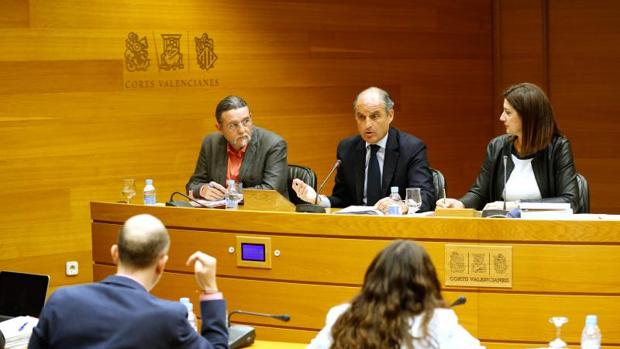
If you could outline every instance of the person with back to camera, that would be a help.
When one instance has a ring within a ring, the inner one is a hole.
[[[187,318],[188,310],[183,304],[154,297],[150,292],[160,281],[169,257],[170,237],[164,224],[153,215],[139,214],[128,219],[119,231],[118,242],[111,247],[111,258],[117,266],[117,272],[99,282],[60,288],[51,295],[41,312],[38,324],[33,330],[28,349],[81,348],[131,348],[228,349],[228,333],[226,325],[226,302],[217,287],[216,274],[216,259],[198,250],[188,258],[186,265],[193,266],[197,286],[200,290],[201,330],[198,334],[191,326]]]
[[[349,304],[338,305],[330,309],[326,317],[326,325],[310,343],[306,349],[348,349],[353,348],[376,349],[412,348],[421,349],[433,348],[438,349],[483,349],[479,341],[468,333],[458,322],[456,314],[448,308],[440,292],[440,284],[433,264],[428,254],[421,246],[409,241],[397,240],[385,248],[376,256],[367,269],[361,291]]]
[[[570,203],[573,210],[577,210],[578,190],[575,167],[569,141],[560,132],[555,121],[553,109],[545,93],[537,86],[531,83],[522,83],[509,87],[504,93],[503,112],[500,117],[506,128],[506,134],[495,138],[488,144],[486,157],[476,180],[467,193],[460,199],[441,199],[436,202],[437,207],[452,208],[473,208],[481,211],[487,203],[499,201],[519,201]],[[506,155],[506,193],[504,199],[504,170],[503,159]]]

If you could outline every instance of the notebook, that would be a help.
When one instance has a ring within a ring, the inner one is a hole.
[[[49,283],[49,276],[5,271],[0,271],[0,321],[2,321],[19,316],[27,316],[38,317],[44,305]]]

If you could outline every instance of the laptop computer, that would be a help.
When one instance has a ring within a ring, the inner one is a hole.
[[[0,271],[0,321],[7,320],[19,316],[30,315],[28,316],[38,317],[44,305],[49,283],[49,275],[42,275],[4,271]]]

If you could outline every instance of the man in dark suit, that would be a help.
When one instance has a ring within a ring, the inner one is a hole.
[[[228,336],[226,324],[226,304],[217,288],[216,279],[216,259],[201,252],[194,253],[187,261],[187,265],[194,265],[196,280],[201,293],[202,337],[193,329],[187,319],[187,309],[182,303],[159,299],[148,293],[161,278],[168,258],[169,240],[168,232],[160,220],[150,215],[144,214],[128,218],[120,231],[117,244],[111,247],[112,258],[117,265],[117,273],[98,283],[62,288],[53,293],[42,310],[38,325],[34,328],[28,348],[206,348],[228,348]]]
[[[186,186],[187,193],[196,198],[204,198],[208,200],[220,200],[224,198],[226,180],[232,179],[238,182],[242,182],[244,187],[277,190],[287,198],[287,145],[283,138],[272,132],[252,125],[252,117],[248,105],[240,96],[228,96],[218,103],[216,110],[216,128],[220,131],[207,136],[203,141],[194,172]]]
[[[425,144],[418,138],[390,126],[394,116],[394,103],[387,92],[374,86],[361,92],[354,101],[354,109],[359,135],[342,140],[337,148],[337,159],[341,161],[336,177],[332,195],[328,197],[320,196],[319,201],[320,205],[326,207],[345,207],[351,205],[374,205],[383,212],[387,211],[388,197],[391,187],[398,186],[401,198],[405,199],[405,188],[416,187],[421,189],[422,202],[421,211],[433,210],[435,206],[435,196],[432,175],[428,164]],[[295,179],[292,186],[299,197],[308,202],[315,202],[316,192],[301,181]],[[407,206],[402,202],[401,207],[403,213],[407,211]]]

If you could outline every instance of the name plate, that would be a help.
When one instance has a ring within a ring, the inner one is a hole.
[[[497,288],[512,288],[512,246],[461,245],[453,244],[445,244],[445,286],[452,286],[484,287]]]

